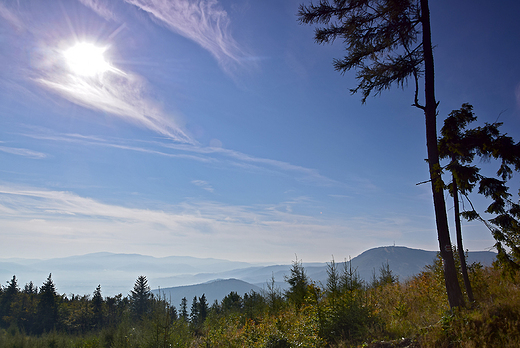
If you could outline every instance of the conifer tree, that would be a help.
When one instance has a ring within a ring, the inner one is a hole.
[[[352,292],[356,290],[359,290],[363,288],[363,281],[360,277],[358,271],[357,273],[357,268],[352,269],[352,261],[350,258],[348,262],[345,260],[343,264],[343,271],[340,275],[339,282],[340,289],[342,293],[348,292]]]
[[[93,327],[97,329],[98,329],[102,328],[103,322],[103,302],[104,304],[103,298],[101,294],[101,285],[98,285],[93,294],[92,302],[93,320]]]
[[[300,259],[300,262],[297,258],[293,263],[290,271],[290,275],[285,277],[286,282],[291,286],[286,290],[285,295],[288,300],[293,303],[299,308],[304,302],[308,289],[309,281],[304,268]]]
[[[273,273],[270,281],[266,282],[267,289],[265,295],[269,309],[272,313],[276,313],[282,307],[283,303],[283,298],[282,293],[279,287],[275,283],[275,278]]]
[[[379,276],[377,280],[377,285],[382,286],[389,284],[392,284],[398,282],[398,276],[395,276],[390,268],[388,261],[387,262],[382,264],[380,267],[379,272]]]
[[[130,295],[130,303],[132,312],[137,319],[142,319],[145,314],[149,312],[151,305],[150,301],[152,295],[147,281],[146,276],[139,276],[136,281]]]
[[[188,320],[187,302],[187,298],[185,297],[184,296],[181,300],[180,307],[180,316],[183,320],[187,322]]]
[[[340,288],[340,275],[336,264],[334,259],[333,257],[330,264],[327,264],[327,279],[326,288],[328,293],[334,298],[336,298],[339,292]]]
[[[38,288],[34,285],[32,281],[31,281],[25,285],[24,288],[23,293],[26,294],[37,294],[38,292]]]
[[[11,308],[12,304],[15,300],[16,296],[20,291],[19,286],[18,288],[17,280],[15,275],[13,275],[12,280],[8,282],[8,286],[1,292],[0,301],[0,322],[4,327],[10,324],[4,320],[8,319],[11,313]]]
[[[500,132],[499,127],[503,124],[498,122],[471,129],[465,128],[477,119],[470,104],[464,103],[460,109],[452,111],[442,127],[439,142],[439,152],[441,157],[451,160],[445,168],[452,173],[452,181],[447,187],[454,200],[457,237],[457,246],[463,275],[468,295],[472,302],[472,292],[467,273],[464,251],[462,244],[462,235],[459,215],[463,216],[470,220],[477,219],[482,220],[491,231],[496,241],[495,246],[499,252],[498,257],[501,262],[510,269],[520,269],[520,204],[513,201],[506,182],[513,177],[513,169],[520,173],[520,143],[515,143],[512,138]],[[478,185],[478,192],[493,200],[484,212],[495,215],[491,220],[484,220],[474,207],[460,214],[458,193],[465,197]],[[500,165],[496,173],[498,178],[486,177],[480,173],[480,168],[473,163],[476,156],[483,160],[492,158],[499,161]]]
[[[207,300],[205,294],[204,294],[199,298],[198,305],[198,317],[199,325],[202,325],[206,319],[208,312],[209,308]]]
[[[195,295],[192,301],[190,313],[190,321],[193,326],[197,327],[199,323],[199,305],[197,297]]]
[[[223,311],[226,312],[238,311],[239,310],[243,307],[243,302],[242,298],[237,292],[233,291],[232,291],[222,299],[221,306]]]
[[[37,332],[39,333],[48,332],[54,329],[58,321],[58,311],[57,294],[55,285],[52,279],[52,275],[49,274],[48,278],[40,288],[39,297],[39,301],[37,307],[37,321],[38,325]]]
[[[410,78],[415,84],[415,91],[412,105],[422,110],[425,116],[427,153],[440,253],[444,261],[444,275],[446,289],[450,306],[456,307],[464,304],[461,290],[457,278],[457,273],[452,251],[445,203],[437,143],[436,117],[438,104],[435,97],[434,62],[431,38],[430,17],[428,0],[320,0],[318,4],[300,5],[298,14],[300,22],[306,24],[322,24],[326,26],[315,29],[315,38],[318,43],[330,43],[340,38],[346,46],[347,55],[342,59],[335,59],[334,64],[335,69],[343,73],[352,69],[357,69],[358,86],[350,90],[352,93],[361,92],[363,104],[370,95],[376,95],[396,84],[403,87]],[[419,82],[422,77],[424,84],[424,104],[419,103]]]

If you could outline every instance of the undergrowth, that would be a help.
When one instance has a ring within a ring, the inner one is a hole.
[[[381,281],[368,285],[360,281],[351,270],[338,276],[338,282],[331,281],[324,287],[311,282],[306,284],[305,297],[298,305],[286,299],[280,292],[249,297],[249,301],[256,304],[246,307],[242,298],[236,294],[211,307],[204,322],[196,327],[184,318],[170,318],[169,313],[158,308],[140,320],[134,320],[124,310],[117,324],[83,332],[69,332],[57,329],[41,334],[27,334],[13,321],[10,326],[0,328],[0,348],[46,347],[58,348],[181,347],[250,347],[254,348],[315,347],[426,347],[462,347],[466,348],[495,347],[517,347],[520,340],[520,276],[503,276],[500,270],[475,264],[469,268],[475,299],[475,303],[467,303],[466,307],[450,310],[446,296],[441,262],[437,261],[424,271],[410,279],[400,282],[392,278],[385,282]]]

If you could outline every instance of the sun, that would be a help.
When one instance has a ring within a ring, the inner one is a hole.
[[[69,68],[74,74],[82,76],[93,76],[102,74],[111,69],[110,64],[105,60],[104,53],[107,48],[105,47],[99,47],[93,44],[84,42],[76,44],[64,52],[66,62]]]

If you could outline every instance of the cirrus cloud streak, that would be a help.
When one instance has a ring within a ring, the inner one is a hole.
[[[124,0],[128,3],[136,6],[142,10],[150,13],[153,17],[173,31],[195,42],[208,51],[214,56],[222,67],[226,70],[231,63],[235,64],[240,63],[241,59],[242,53],[238,45],[233,38],[229,30],[230,20],[226,11],[222,9],[216,0],[197,0],[193,1],[183,0]]]
[[[142,126],[178,142],[185,143],[195,143],[192,139],[168,116],[149,98],[145,94],[146,89],[144,80],[135,74],[109,71],[101,76],[92,78],[77,76],[65,73],[55,73],[46,78],[40,78],[35,80],[41,85],[70,101],[81,106],[98,111],[106,112]]]
[[[26,157],[36,159],[40,159],[45,158],[48,156],[45,154],[40,152],[22,148],[17,148],[4,146],[0,146],[0,151],[12,154]]]

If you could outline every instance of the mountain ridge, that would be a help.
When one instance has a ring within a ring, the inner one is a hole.
[[[120,293],[124,295],[128,294],[132,288],[136,278],[141,275],[145,275],[153,289],[198,285],[214,280],[223,280],[236,279],[262,289],[274,277],[277,285],[282,289],[288,287],[283,278],[290,273],[291,264],[263,265],[208,258],[199,258],[180,256],[173,256],[158,258],[151,256],[136,254],[117,254],[106,252],[102,252],[62,258],[51,259],[32,262],[16,262],[0,259],[0,280],[8,281],[16,274],[20,287],[31,281],[39,287],[51,273],[60,294],[90,294],[100,283],[104,296],[112,296]],[[352,266],[359,274],[362,279],[370,280],[374,272],[378,272],[381,265],[387,262],[394,273],[401,281],[420,272],[427,264],[431,264],[438,252],[399,246],[384,246],[369,249],[351,259]],[[325,284],[327,277],[327,263],[303,263],[309,278],[316,282]],[[475,259],[486,265],[490,265],[497,254],[487,251],[468,252],[468,260],[471,264]],[[193,261],[185,264],[181,261]]]
[[[192,298],[205,296],[208,304],[211,305],[215,300],[219,302],[232,291],[235,292],[241,296],[252,291],[259,293],[262,291],[262,288],[238,279],[230,278],[232,279],[218,279],[204,283],[199,284],[157,289],[152,290],[153,294],[168,301],[173,305],[178,306],[184,297],[189,301],[188,304],[191,304]]]

